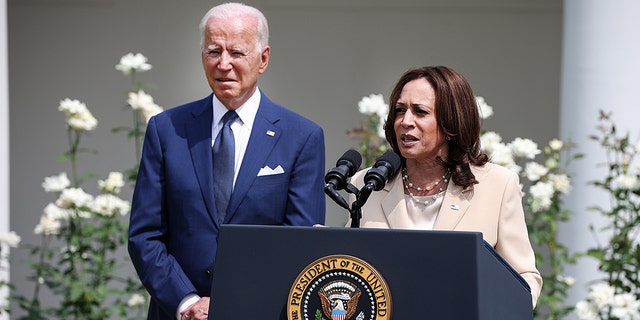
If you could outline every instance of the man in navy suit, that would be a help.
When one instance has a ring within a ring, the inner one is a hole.
[[[202,61],[205,73],[213,94],[203,99],[170,109],[150,119],[146,132],[142,156],[133,197],[129,236],[129,252],[140,279],[152,297],[148,319],[207,319],[212,270],[217,249],[217,238],[221,224],[244,224],[308,226],[324,223],[325,214],[324,181],[324,138],[322,129],[316,124],[289,110],[270,101],[258,87],[258,77],[266,70],[270,56],[267,21],[262,13],[255,8],[236,3],[228,3],[212,8],[199,23],[202,35]],[[233,189],[226,212],[217,212],[212,147],[220,130],[222,117],[230,109],[239,115],[231,124],[235,145],[234,178]]]

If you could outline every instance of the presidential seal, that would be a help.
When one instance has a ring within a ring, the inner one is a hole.
[[[332,255],[318,259],[307,266],[298,276],[292,286],[288,297],[287,310],[289,320],[386,320],[391,319],[391,297],[389,289],[385,281],[378,271],[366,262],[356,257],[345,255]]]

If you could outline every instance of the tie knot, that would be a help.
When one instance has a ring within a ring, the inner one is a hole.
[[[231,110],[228,110],[224,115],[221,120],[223,124],[223,126],[227,126],[234,122],[238,117],[237,113],[235,111]]]

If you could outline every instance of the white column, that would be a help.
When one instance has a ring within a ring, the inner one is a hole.
[[[7,16],[7,5],[6,0],[0,0],[0,234],[9,231],[10,224],[9,217],[9,130],[8,67],[8,61]],[[4,303],[8,295],[8,291],[4,289],[0,289],[0,303]],[[9,275],[8,265],[6,270],[0,269],[0,279],[6,279]],[[0,315],[0,319],[8,319],[8,316],[4,316]]]
[[[640,133],[640,98],[640,18],[640,0],[564,0],[564,31],[560,129],[562,139],[570,139],[577,144],[577,152],[585,154],[585,158],[574,162],[571,171],[575,185],[566,203],[573,213],[570,223],[561,227],[561,241],[566,244],[574,251],[583,251],[596,245],[596,239],[589,230],[589,225],[602,226],[607,221],[596,212],[587,210],[588,206],[599,205],[607,207],[608,199],[606,193],[587,184],[596,179],[602,180],[606,173],[605,168],[597,166],[605,160],[603,149],[587,138],[591,134],[595,134],[599,110],[611,111],[619,132],[630,131],[634,140]],[[586,297],[588,282],[601,278],[595,260],[591,258],[582,258],[577,266],[567,269],[567,274],[576,278],[577,282],[569,294],[568,304],[572,304]],[[604,233],[597,237],[603,242],[609,240]]]

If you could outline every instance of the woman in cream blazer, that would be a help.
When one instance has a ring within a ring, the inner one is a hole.
[[[402,171],[390,178],[384,189],[372,193],[362,208],[361,228],[452,230],[481,232],[485,240],[524,278],[531,288],[532,302],[535,307],[542,285],[542,279],[535,265],[535,255],[529,240],[522,203],[522,193],[517,174],[501,166],[488,162],[488,156],[482,153],[480,146],[480,118],[474,95],[468,83],[460,74],[449,68],[440,66],[419,68],[407,71],[397,83],[390,96],[390,108],[385,125],[386,137],[394,152],[401,156]],[[364,184],[365,169],[355,174],[351,182],[360,189]],[[351,201],[356,200],[352,194]]]

